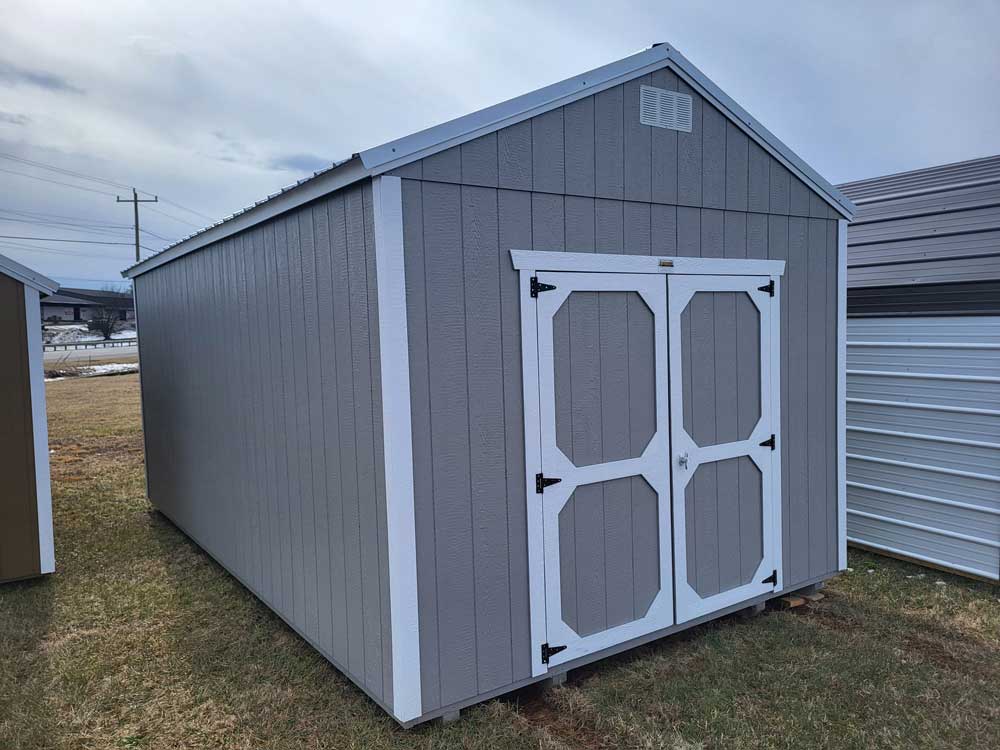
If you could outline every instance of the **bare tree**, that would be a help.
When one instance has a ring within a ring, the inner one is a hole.
[[[100,333],[104,336],[104,340],[110,340],[114,332],[120,328],[120,324],[125,320],[128,307],[127,298],[123,297],[119,300],[115,298],[107,298],[104,304],[94,309],[87,324],[88,330]],[[121,289],[110,286],[103,291],[121,293]]]

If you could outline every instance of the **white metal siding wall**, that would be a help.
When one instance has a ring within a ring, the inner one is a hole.
[[[1000,575],[1000,317],[953,317],[855,318],[848,322],[847,425],[848,540],[955,570],[995,579]]]

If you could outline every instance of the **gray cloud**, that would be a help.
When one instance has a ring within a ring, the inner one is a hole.
[[[305,153],[289,154],[272,158],[268,164],[270,169],[278,171],[284,171],[301,173],[306,172],[311,173],[329,167],[333,160],[323,158],[316,155]]]
[[[0,81],[13,85],[30,85],[54,91],[73,93],[83,93],[82,89],[70,83],[64,78],[55,74],[44,71],[21,68],[7,62],[0,61]]]
[[[28,116],[23,114],[0,111],[0,123],[6,123],[21,126],[27,125],[32,120]]]

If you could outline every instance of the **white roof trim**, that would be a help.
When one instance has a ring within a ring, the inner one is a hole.
[[[852,219],[856,210],[854,204],[741,107],[669,44],[659,44],[629,57],[504,102],[363,151],[355,157],[329,170],[168,248],[160,253],[123,271],[122,276],[132,278],[174,259],[262,222],[305,203],[365,178],[372,177],[591,95],[666,66],[674,70],[687,84],[724,113],[750,137],[817,193],[846,219]]]
[[[54,294],[59,288],[59,284],[51,279],[3,255],[0,255],[0,272],[46,295]]]

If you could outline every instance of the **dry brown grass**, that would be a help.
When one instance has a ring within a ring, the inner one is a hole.
[[[999,747],[1000,739],[1000,593],[996,588],[861,553],[852,553],[853,572],[833,582],[824,601],[792,612],[771,611],[750,621],[723,620],[579,671],[567,686],[545,694],[534,689],[472,709],[455,725],[432,724],[406,733],[228,575],[152,509],[145,500],[137,375],[58,381],[48,385],[58,573],[47,579],[0,587],[0,749],[65,748],[620,748]]]

